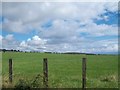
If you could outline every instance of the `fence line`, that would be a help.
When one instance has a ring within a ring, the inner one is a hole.
[[[43,79],[43,83],[46,88],[48,88],[48,59],[47,58],[43,58],[43,76],[44,74]],[[86,58],[82,58],[82,89],[85,90],[86,88]],[[11,84],[13,80],[13,76],[12,78],[13,75],[12,76],[13,73],[13,64],[12,66],[13,62],[12,59],[9,59],[9,81]]]

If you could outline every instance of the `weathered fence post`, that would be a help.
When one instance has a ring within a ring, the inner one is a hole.
[[[47,58],[44,58],[43,61],[43,76],[44,74],[43,78],[43,82],[46,88],[48,88],[48,62]]]
[[[9,59],[9,82],[12,83],[12,72],[13,74],[12,67],[12,59]]]
[[[85,90],[86,86],[86,58],[82,58],[82,89],[84,89]]]

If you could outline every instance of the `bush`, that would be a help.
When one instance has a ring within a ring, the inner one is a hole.
[[[117,77],[113,75],[109,75],[107,76],[101,77],[100,81],[101,80],[103,82],[108,82],[117,81]]]
[[[42,86],[41,80],[42,76],[39,74],[32,80],[26,80],[20,79],[19,81],[15,86],[15,90],[31,90],[33,88],[41,88]]]
[[[30,90],[31,87],[29,83],[28,82],[21,79],[20,79],[18,83],[17,84],[16,86],[15,84],[15,90]]]

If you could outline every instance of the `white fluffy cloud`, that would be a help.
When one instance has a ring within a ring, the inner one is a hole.
[[[98,53],[96,52],[100,53],[104,53],[102,52],[106,53],[113,52],[117,52],[118,50],[118,39],[111,39],[107,40],[103,40],[95,41],[91,42],[91,44],[89,44],[89,48],[85,50],[87,50],[87,52],[91,52]]]
[[[9,41],[13,41],[14,39],[13,35],[11,34],[8,35],[4,38]]]
[[[48,40],[43,40],[38,36],[37,35],[33,36],[34,37],[27,39],[29,40],[23,41],[21,42],[18,48],[18,49],[23,50],[29,50],[30,51],[31,50],[38,51],[36,50],[40,51],[45,48],[46,48],[45,45],[47,41]]]
[[[29,27],[28,26],[24,26],[22,21],[10,21],[6,19],[3,23],[3,27],[2,28],[7,31],[10,32],[24,33],[26,33]],[[29,28],[29,30],[30,30],[30,29]]]
[[[15,39],[13,35],[14,34],[9,34],[5,36],[6,37],[1,36],[2,38],[1,39],[3,40],[0,41],[2,44],[2,48],[9,49],[17,49],[17,48],[19,44],[20,43],[16,40]]]
[[[0,34],[0,48],[2,48],[2,40],[3,38]]]
[[[46,40],[42,40],[39,36],[35,36],[33,37],[31,38],[33,39],[29,39],[27,40],[28,44],[37,46],[38,45],[44,45],[46,42]]]
[[[69,19],[80,20],[80,22],[85,24],[90,22],[93,19],[99,19],[102,17],[99,15],[106,13],[108,11],[116,12],[117,10],[117,3],[91,3],[56,3],[50,3],[46,2],[42,3],[43,2],[37,3],[24,3],[26,2],[19,3],[11,2],[5,3],[4,1],[3,6],[3,17],[5,17],[7,21],[3,23],[3,30],[12,31],[10,32],[25,33],[30,32],[32,28],[37,28],[39,31],[40,25],[42,25],[45,21],[50,20],[63,19]],[[105,18],[104,16],[103,18]]]
[[[46,51],[61,52],[69,52],[67,51],[75,52],[79,52],[86,53],[84,52],[91,53],[102,53],[117,52],[118,48],[118,41],[117,39],[101,40],[97,40],[97,41],[85,39],[78,40],[75,42],[79,41],[77,42],[79,43],[70,43],[75,41],[68,42],[58,43],[53,43],[55,44],[51,43],[51,45],[46,39],[42,39],[38,36],[36,35],[31,38],[28,38],[27,40],[19,42],[15,40],[14,36],[12,35],[6,35],[5,37],[1,36],[0,37],[0,42],[3,42],[2,47],[6,49],[17,49],[25,51],[25,50],[28,51]]]
[[[112,25],[102,24],[98,25],[94,23],[89,23],[91,24],[88,24],[84,27],[79,29],[81,33],[82,32],[90,34],[90,36],[94,37],[105,36],[109,36],[113,35],[117,36],[118,34],[118,29],[117,25]]]
[[[20,41],[22,42],[15,40],[15,39],[13,35],[8,35],[2,38],[4,47],[11,48],[13,47],[17,49],[24,50],[30,50],[51,51],[58,51],[62,52],[67,51],[91,52],[117,52],[118,48],[117,47],[117,39],[112,40],[112,39],[99,40],[95,40],[96,37],[113,36],[117,36],[118,34],[118,29],[117,25],[111,24],[113,25],[104,24],[104,22],[100,24],[99,25],[94,22],[94,20],[103,20],[107,21],[111,18],[109,16],[105,15],[105,13],[110,12],[115,13],[118,11],[117,2],[111,2],[113,3],[105,2],[89,2],[91,3],[86,2],[82,2],[78,3],[72,2],[67,3],[63,2],[47,2],[31,3],[21,2],[23,3],[17,2],[19,3],[13,2],[4,2],[2,7],[3,9],[3,28],[3,32],[5,31],[13,33],[23,33],[21,34],[29,33],[33,31],[35,31],[38,33],[34,35],[36,36],[31,37],[26,40]],[[87,38],[86,37],[87,37],[91,37],[95,39]],[[85,37],[84,33],[87,36]],[[48,25],[46,24],[50,24],[50,26]]]

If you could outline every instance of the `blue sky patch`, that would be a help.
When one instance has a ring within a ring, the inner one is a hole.
[[[29,33],[24,34],[11,32],[12,33],[5,31],[3,31],[2,34],[3,37],[8,36],[6,35],[10,34],[14,35],[14,38],[19,41],[27,40],[29,38],[34,37],[32,36],[36,35],[37,32],[35,31],[33,31]]]
[[[102,24],[112,25],[113,24],[118,24],[118,13],[114,12],[116,13],[111,12],[107,12],[107,13],[101,15],[100,17],[104,18],[104,16],[107,16],[108,18],[108,20],[103,19],[101,20],[96,20],[95,18],[94,22],[99,25]]]
[[[52,20],[48,20],[50,21],[45,22],[41,27],[45,29],[50,28],[52,25]]]

